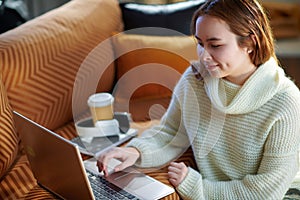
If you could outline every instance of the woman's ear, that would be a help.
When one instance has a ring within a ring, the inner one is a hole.
[[[247,47],[246,51],[248,54],[252,53],[255,48],[256,44],[257,44],[256,37],[254,34],[250,34],[249,36],[250,42],[249,40],[249,44],[252,44],[248,46],[250,47]]]
[[[252,46],[253,49],[250,49],[253,51],[257,44],[257,39],[255,35],[254,34],[250,34],[249,36],[252,41],[253,45]]]

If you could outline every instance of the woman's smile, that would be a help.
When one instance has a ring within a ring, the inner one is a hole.
[[[219,69],[219,66],[217,65],[206,65],[206,69],[209,71],[214,71]]]

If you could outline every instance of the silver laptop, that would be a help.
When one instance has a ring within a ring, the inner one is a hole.
[[[63,199],[104,199],[108,194],[108,199],[118,199],[117,196],[126,196],[121,199],[143,199],[148,200],[159,199],[174,192],[174,189],[140,172],[133,168],[128,168],[121,172],[111,174],[108,178],[104,178],[103,173],[99,173],[96,169],[96,162],[93,158],[83,162],[78,146],[71,142],[14,111],[14,118],[17,129],[21,137],[22,143],[26,151],[31,168],[34,175],[40,185]],[[119,161],[113,159],[107,168],[113,168]],[[93,188],[95,184],[98,188]],[[112,196],[116,194],[116,197]]]

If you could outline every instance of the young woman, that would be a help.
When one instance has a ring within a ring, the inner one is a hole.
[[[161,121],[160,125],[145,131],[142,137],[134,139],[124,148],[116,148],[101,156],[98,162],[99,170],[107,172],[106,165],[111,158],[117,158],[123,162],[114,169],[118,171],[134,164],[141,167],[150,167],[163,165],[169,163],[168,172],[170,184],[174,185],[183,199],[282,199],[289,187],[298,169],[298,149],[300,138],[300,94],[298,88],[285,76],[284,72],[278,65],[274,50],[273,38],[267,17],[259,3],[255,0],[208,0],[195,12],[192,22],[193,33],[198,43],[197,49],[200,61],[191,65],[182,76],[174,91],[170,106]],[[183,163],[171,162],[186,150],[188,146],[192,147],[198,170],[188,167]]]

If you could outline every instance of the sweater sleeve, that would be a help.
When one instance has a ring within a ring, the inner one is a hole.
[[[173,160],[180,156],[190,145],[189,139],[187,135],[184,127],[182,121],[182,115],[180,107],[179,99],[178,99],[180,87],[183,84],[181,79],[176,86],[174,90],[170,104],[167,111],[162,118],[160,124],[149,129],[143,132],[141,136],[133,139],[129,142],[127,146],[135,147],[140,151],[141,157],[135,166],[142,167],[158,167],[168,163]]]
[[[298,170],[298,150],[300,138],[300,124],[296,119],[300,119],[299,99],[285,101],[285,109],[280,110],[281,114],[277,121],[273,125],[269,133],[264,146],[264,153],[259,167],[256,174],[248,174],[240,180],[217,181],[204,179],[200,172],[190,169],[186,177],[177,189],[184,200],[185,199],[254,199],[252,200],[263,199],[267,200],[282,199],[285,193],[288,189],[294,177]]]

